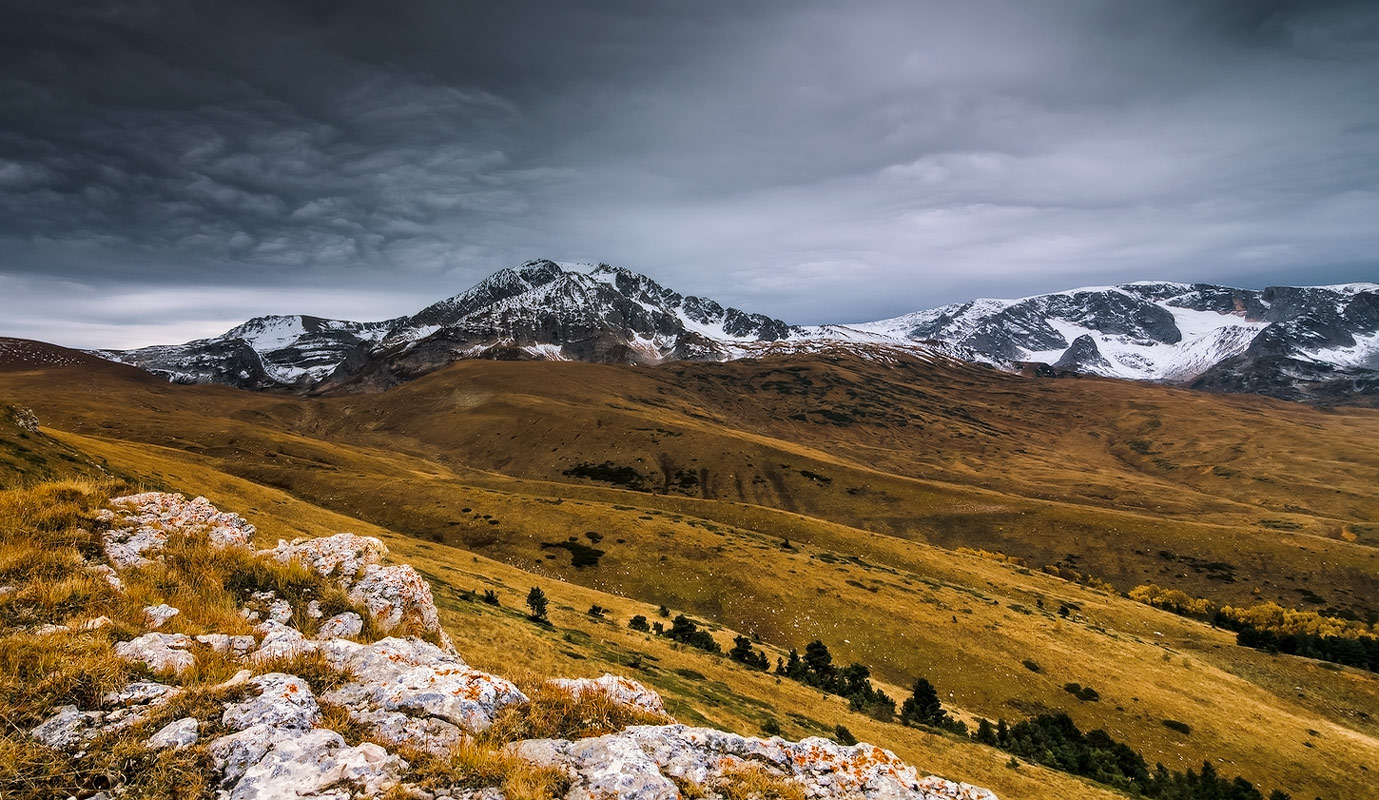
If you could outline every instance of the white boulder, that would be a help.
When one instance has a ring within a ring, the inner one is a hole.
[[[260,690],[259,695],[227,706],[222,716],[222,722],[231,729],[242,730],[261,725],[276,728],[311,729],[320,718],[320,709],[315,697],[306,682],[299,677],[282,673],[270,673],[249,679],[248,684]]]
[[[304,564],[323,576],[335,578],[345,584],[352,583],[368,565],[377,564],[387,555],[387,549],[383,542],[373,537],[364,537],[349,533],[340,533],[333,536],[295,540],[290,543],[280,540],[277,546],[268,553],[282,563],[294,561]]]
[[[165,623],[180,613],[180,610],[165,603],[154,606],[148,606],[143,609],[146,624],[153,629],[161,628]]]
[[[482,732],[491,725],[497,713],[507,706],[527,701],[526,697],[516,686],[501,678],[469,668],[459,657],[419,639],[388,638],[369,645],[362,645],[346,640],[331,640],[321,647],[330,664],[353,674],[351,682],[324,695],[322,699],[345,707],[361,722],[377,721],[377,712],[398,712],[415,717],[440,719],[470,733]]]
[[[316,638],[320,640],[347,638],[352,638],[359,635],[363,628],[363,620],[359,615],[353,612],[344,612],[327,619],[320,624]]]
[[[44,745],[58,750],[71,751],[78,748],[94,735],[92,729],[99,724],[103,715],[98,712],[82,712],[74,705],[68,705],[60,708],[50,717],[31,731],[30,735]]]
[[[186,717],[167,724],[145,742],[145,746],[150,749],[181,749],[196,743],[199,737],[200,722],[195,717]]]
[[[114,647],[116,655],[125,660],[138,663],[142,663],[155,672],[168,672],[180,673],[195,664],[195,657],[186,649],[191,646],[193,639],[183,634],[166,634],[153,632],[146,634],[129,641],[116,643]]]

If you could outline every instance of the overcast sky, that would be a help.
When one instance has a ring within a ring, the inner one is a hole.
[[[289,312],[374,320],[412,312],[497,270],[535,257],[612,262],[647,274],[669,287],[801,323],[873,320],[976,296],[1017,296],[1081,285],[1164,278],[1255,286],[1379,279],[1379,3],[1192,0],[726,1],[374,2],[64,2],[8,0],[0,11],[0,332],[78,346],[132,346],[215,334],[253,315]]]

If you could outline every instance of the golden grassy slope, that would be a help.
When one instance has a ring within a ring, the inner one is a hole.
[[[1274,598],[1296,606],[1299,586],[1362,613],[1375,603],[1375,552],[1362,534],[1374,510],[1363,475],[1376,459],[1373,412],[1325,412],[1250,398],[1223,398],[1103,381],[1036,382],[962,366],[820,360],[639,369],[570,364],[463,363],[380,396],[303,400],[58,370],[0,375],[0,394],[41,407],[40,416],[71,432],[59,438],[157,484],[239,499],[246,516],[268,501],[292,505],[284,524],[305,528],[312,513],[340,513],[386,533],[394,550],[447,584],[499,581],[510,606],[538,579],[567,611],[556,611],[560,628],[594,602],[613,609],[619,621],[661,603],[761,637],[777,651],[821,636],[841,659],[868,662],[898,698],[917,674],[927,677],[967,714],[1013,719],[1048,708],[1067,708],[1083,728],[1101,727],[1175,769],[1222,757],[1221,771],[1302,795],[1357,796],[1379,764],[1376,681],[1366,674],[1236,648],[1227,634],[1048,576],[935,547],[963,544],[1021,554],[1032,564],[1063,563],[1128,586],[1151,580],[1219,598]],[[720,662],[703,682],[663,669],[649,681],[678,703],[676,713],[747,730],[774,712],[790,735],[837,722],[934,770],[994,787],[1005,797],[1030,796],[996,753],[847,714],[843,702]],[[588,621],[589,641],[525,629],[516,614],[464,602],[442,591],[450,610],[500,622],[461,648],[500,659],[509,639],[538,664],[593,667],[669,647],[612,625]],[[664,494],[628,491],[561,474],[577,463],[630,465]],[[591,532],[607,552],[596,568],[574,569],[567,551],[540,547]],[[1068,680],[1096,687],[1102,700],[1082,704],[1061,689]],[[1063,620],[1054,613],[1061,603],[1076,604],[1080,619]],[[1162,726],[1165,718],[1193,725],[1187,738]],[[812,722],[790,722],[792,709],[807,709]],[[847,425],[816,410],[851,416]]]

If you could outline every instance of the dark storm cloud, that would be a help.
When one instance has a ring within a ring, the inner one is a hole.
[[[1152,277],[1259,284],[1373,278],[1379,227],[1379,5],[1361,2],[942,2],[436,3],[8,3],[0,30],[0,292],[16,300],[0,317],[1,329],[81,344],[145,342],[213,332],[256,312],[302,312],[378,318],[411,311],[496,269],[535,256],[609,261],[645,271],[669,285],[802,322],[870,319],[975,295],[1004,295]]]

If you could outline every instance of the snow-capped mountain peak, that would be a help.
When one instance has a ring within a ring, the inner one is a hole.
[[[872,322],[802,327],[673,290],[642,274],[609,264],[535,260],[493,273],[467,289],[403,318],[368,324],[303,316],[260,316],[209,340],[97,354],[143,367],[179,381],[228,383],[249,388],[333,389],[384,388],[466,358],[572,360],[650,364],[674,360],[717,360],[848,347],[871,354],[884,347],[982,362],[1010,370],[1035,362],[1047,370],[1180,384],[1218,390],[1261,392],[1294,399],[1379,392],[1379,283],[1245,289],[1208,284],[1155,281],[1085,287],[1013,299],[981,298]]]

